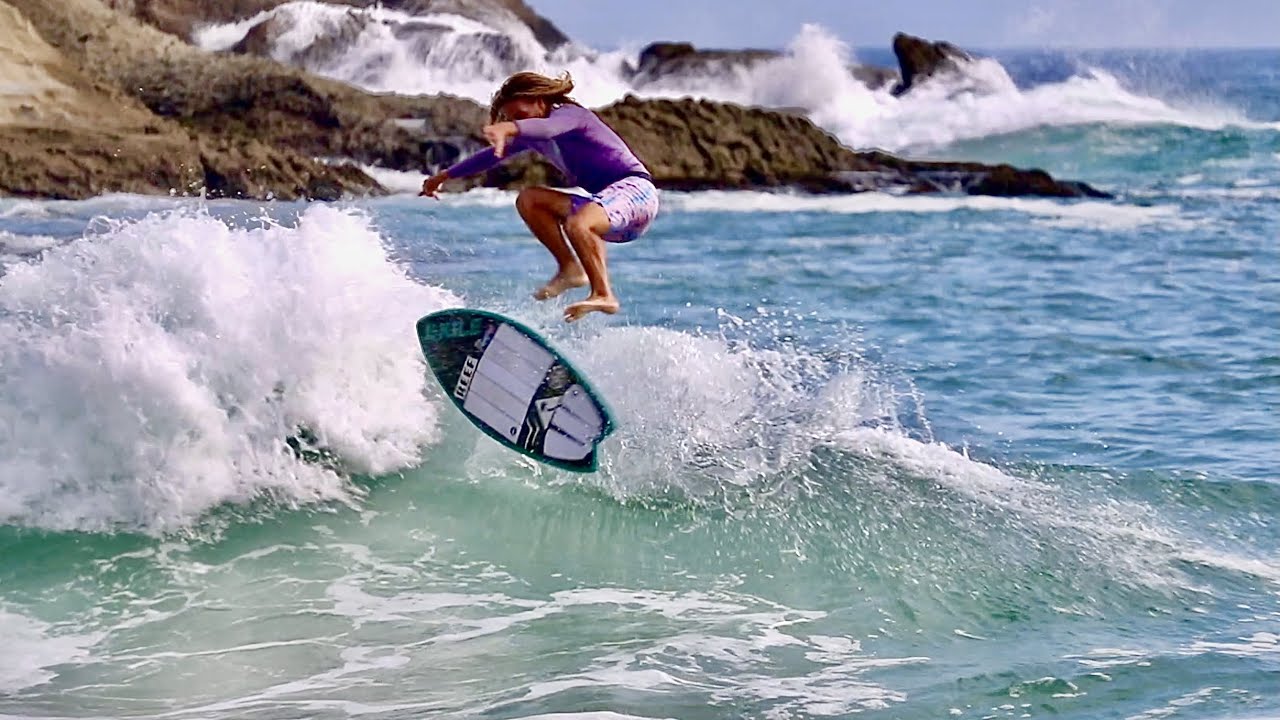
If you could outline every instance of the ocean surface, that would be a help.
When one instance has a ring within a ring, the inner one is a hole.
[[[519,223],[509,192],[479,191],[432,201],[412,196],[420,177],[380,173],[407,193],[376,199],[314,205],[113,196],[78,202],[0,200],[0,718],[366,718],[1280,718],[1280,51],[992,52],[964,77],[900,100],[850,84],[831,64],[890,59],[851,50],[809,27],[779,62],[731,81],[688,81],[690,93],[800,106],[852,146],[1037,167],[1116,193],[1115,201],[722,192],[667,193],[652,232],[608,256],[623,312],[567,326],[558,319],[566,301],[532,301],[552,262]],[[457,304],[508,313],[542,331],[586,372],[620,417],[596,475],[558,472],[503,450],[463,420],[427,374],[412,327],[419,315]],[[572,61],[607,78],[623,51]],[[435,89],[462,90],[476,79],[469,65],[454,76]],[[386,72],[364,84],[397,87]]]

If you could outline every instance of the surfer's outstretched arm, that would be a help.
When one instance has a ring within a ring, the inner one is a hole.
[[[503,161],[522,153],[529,149],[520,137],[514,137],[504,148],[505,152],[503,156],[498,155],[495,147],[488,147],[464,159],[426,179],[423,184],[421,196],[435,197],[445,181],[452,179],[463,178],[485,172],[495,167]]]

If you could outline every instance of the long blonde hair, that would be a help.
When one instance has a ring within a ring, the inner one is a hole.
[[[493,95],[490,107],[490,121],[495,122],[500,118],[502,106],[509,101],[518,98],[542,99],[550,106],[566,104],[579,105],[569,94],[574,89],[574,83],[569,73],[565,72],[555,79],[532,71],[522,71],[510,76]]]

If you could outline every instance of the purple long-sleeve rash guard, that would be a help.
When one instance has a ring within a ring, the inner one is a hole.
[[[597,193],[621,178],[632,175],[648,175],[646,168],[617,134],[591,111],[578,105],[564,104],[552,109],[548,117],[517,120],[518,134],[508,143],[503,160],[531,149],[544,156],[563,173],[569,182],[591,193]],[[502,161],[495,157],[493,148],[487,148],[451,166],[447,171],[450,177],[459,178],[487,171]]]

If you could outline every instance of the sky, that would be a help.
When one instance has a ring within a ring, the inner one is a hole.
[[[1280,47],[1280,0],[897,0],[633,0],[525,0],[575,40],[599,49],[636,48],[656,40],[684,40],[705,48],[784,48],[804,23],[819,23],[854,48],[889,48],[893,34],[899,30],[934,40],[946,40],[963,47],[990,49],[1009,47]]]

